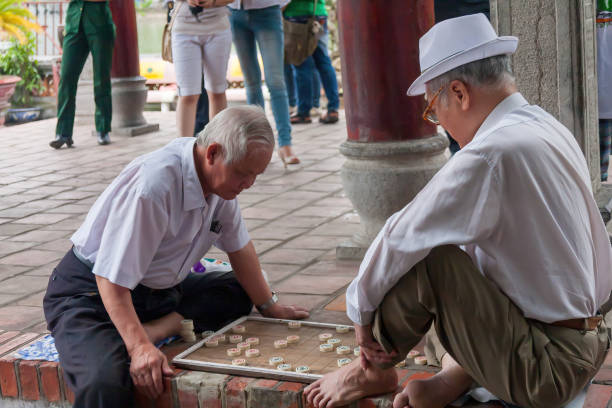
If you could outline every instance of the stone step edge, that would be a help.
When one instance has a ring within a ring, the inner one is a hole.
[[[164,379],[164,393],[154,401],[149,400],[144,394],[135,393],[137,407],[154,407],[175,408],[184,407],[232,407],[259,408],[265,406],[296,408],[304,408],[308,406],[303,395],[303,391],[307,384],[299,383],[186,370],[176,368],[174,377]],[[0,400],[45,401],[51,403],[74,403],[74,395],[67,385],[59,363],[43,361],[23,360],[10,356],[0,357]],[[380,407],[389,407],[392,402],[392,395],[386,395],[360,401],[353,406],[373,408]],[[432,376],[435,372],[398,369],[399,384],[404,385],[410,380]]]

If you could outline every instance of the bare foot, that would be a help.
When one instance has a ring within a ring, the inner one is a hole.
[[[448,354],[443,357],[442,365],[443,369],[434,376],[424,380],[414,380],[409,382],[403,391],[396,396],[392,408],[443,408],[455,400],[468,390],[472,383],[472,379],[454,359]]]
[[[154,344],[170,336],[180,333],[182,316],[175,312],[173,312],[158,319],[151,321],[142,324],[145,331],[150,341]]]
[[[351,402],[367,396],[391,392],[396,390],[398,381],[396,372],[394,368],[386,369],[382,369],[370,364],[365,371],[362,367],[359,359],[355,359],[353,362],[325,376],[307,387],[304,391],[308,403],[317,408],[329,408],[347,405]]]

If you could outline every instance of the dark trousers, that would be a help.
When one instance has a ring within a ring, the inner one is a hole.
[[[92,56],[94,80],[95,114],[95,124],[97,132],[106,133],[111,131],[112,109],[111,86],[111,68],[115,35],[115,31],[109,7],[107,2],[80,2],[72,1],[69,7],[66,24],[66,34],[64,38],[60,80],[58,92],[58,106],[56,134],[72,138],[75,113],[77,88],[79,78],[90,51]]]
[[[204,85],[204,77],[202,77],[202,92],[198,100],[197,104],[195,124],[194,131],[194,136],[197,136],[198,132],[202,131],[209,121],[209,106],[208,95]]]
[[[113,408],[134,406],[133,385],[129,373],[130,359],[125,346],[119,334],[104,307],[91,269],[78,260],[71,250],[64,257],[51,275],[43,304],[48,327],[53,335],[67,383],[75,394],[75,407],[109,407]],[[207,272],[199,275],[192,274],[177,286],[169,289],[155,290],[139,285],[132,292],[132,300],[137,313],[142,322],[153,320],[175,311],[186,318],[194,320],[195,331],[216,330],[231,321],[250,312],[252,304],[232,272]]]

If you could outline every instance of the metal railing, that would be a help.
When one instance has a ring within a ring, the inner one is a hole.
[[[59,40],[59,33],[58,29],[64,25],[66,11],[68,6],[69,0],[40,0],[38,1],[26,1],[21,4],[28,8],[34,15],[39,25],[43,28],[43,32],[36,33],[36,52],[37,56],[42,56],[61,55],[61,44]]]

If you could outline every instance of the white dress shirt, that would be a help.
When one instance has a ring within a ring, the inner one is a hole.
[[[243,6],[242,8],[246,10],[253,9],[260,9],[275,6],[283,7],[288,4],[290,0],[236,0],[228,5],[230,8],[237,9],[241,9],[241,1],[242,1]]]
[[[591,191],[591,183],[585,159],[572,134],[552,116],[537,106],[529,105],[520,93],[515,93],[499,103],[482,124],[474,138],[443,167],[408,205],[390,217],[367,251],[358,275],[347,290],[347,315],[356,323],[362,325],[371,323],[375,311],[388,291],[417,263],[426,257],[432,248],[447,244],[461,245],[484,276],[491,280],[521,309],[526,317],[549,323],[566,319],[594,316],[601,305],[609,298],[612,287],[612,251],[607,233]]]
[[[226,252],[233,252],[243,248],[250,240],[236,200],[227,201],[213,194],[205,199],[195,168],[193,153],[196,138],[177,138],[161,149],[139,157],[132,161],[106,189],[92,206],[84,222],[71,238],[77,252],[84,258],[94,264],[93,273],[121,286],[132,289],[139,284],[156,289],[172,287],[186,278],[193,264],[201,258],[213,245]]]

